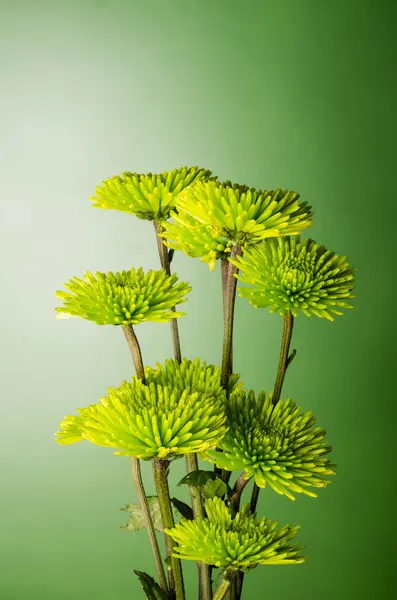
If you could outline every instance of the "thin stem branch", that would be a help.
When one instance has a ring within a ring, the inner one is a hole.
[[[259,494],[260,489],[258,485],[254,481],[252,493],[251,497],[250,510],[253,514],[256,510]]]
[[[197,565],[199,576],[199,600],[212,600],[212,592],[211,579],[210,566],[198,561]],[[193,486],[189,486],[194,519],[204,517],[204,509],[201,495],[199,489]],[[197,454],[194,453],[186,455],[187,472],[197,471],[199,467],[198,462]]]
[[[233,508],[236,513],[239,511],[241,498],[243,492],[245,488],[249,481],[249,479],[245,479],[245,474],[246,473],[242,472],[236,481],[233,489],[233,493],[230,499],[230,502]]]
[[[234,575],[230,575],[228,576],[223,578],[222,582],[216,591],[213,600],[222,600],[225,598],[229,591],[232,583],[234,579]]]
[[[168,275],[172,274],[171,273],[170,264],[170,256],[168,248],[164,245],[162,236],[160,235],[163,230],[161,223],[154,221],[154,226],[156,234],[157,243],[158,249],[161,265]],[[171,329],[174,354],[175,359],[180,363],[182,359],[180,341],[178,325],[178,320],[174,318],[170,320],[170,325]],[[175,306],[171,310],[176,311]],[[172,253],[171,256],[172,259]]]
[[[144,517],[145,523],[153,553],[157,572],[160,584],[163,590],[167,590],[168,588],[165,573],[154,526],[142,478],[140,463],[139,459],[131,456],[132,476],[137,492],[139,501]],[[124,334],[130,349],[133,359],[137,378],[141,380],[145,384],[145,379],[144,368],[140,346],[132,325],[128,325],[123,327]]]
[[[142,380],[143,383],[145,383],[145,379],[144,368],[140,346],[134,330],[132,324],[123,326],[123,331],[131,352],[135,368],[137,378]]]
[[[149,506],[142,479],[140,463],[139,459],[131,456],[132,476],[137,491],[140,504],[144,517],[146,527],[148,531],[150,541],[153,551],[157,573],[161,588],[166,591],[168,589],[163,562],[161,556],[153,522],[151,515]]]
[[[227,288],[229,272],[229,266],[230,264],[227,258],[221,258],[221,271],[222,291],[223,305],[223,309],[224,323],[226,318],[227,300]],[[230,375],[233,371],[233,346],[230,349]]]
[[[282,389],[286,373],[288,368],[297,353],[294,349],[290,355],[289,351],[292,337],[294,321],[294,317],[290,311],[287,311],[284,316],[284,321],[282,338],[280,355],[278,369],[273,394],[272,402],[274,406],[277,404],[280,399]],[[251,500],[251,512],[255,512],[258,500],[260,488],[254,483]]]
[[[155,459],[153,462],[154,477],[164,529],[172,529],[174,526],[174,520],[168,484],[168,474],[169,464],[167,460]],[[185,600],[185,594],[183,576],[181,561],[173,555],[173,550],[176,544],[172,538],[165,533],[167,554],[170,565],[169,577],[170,582],[170,586],[175,592],[175,600]]]
[[[280,356],[276,380],[273,393],[273,405],[276,405],[280,399],[283,384],[286,372],[296,353],[295,350],[290,357],[289,353],[294,323],[294,318],[291,312],[287,311],[284,316],[284,323],[281,347]]]
[[[194,519],[195,518],[204,516],[204,512],[203,505],[200,493],[198,488],[194,486],[189,486],[189,489],[191,497]],[[197,454],[192,453],[186,455],[186,459],[187,471],[189,473],[195,471],[197,471],[199,467],[198,462]]]
[[[276,379],[273,393],[272,402],[274,407],[279,402],[286,373],[288,368],[296,354],[296,350],[293,350],[291,354],[289,353],[293,330],[294,318],[291,311],[287,311],[284,316],[284,321],[282,338],[280,355]],[[256,511],[260,490],[260,489],[254,481],[251,499],[250,509],[252,514]],[[241,595],[244,577],[244,573],[239,573],[238,580],[238,599]]]
[[[225,266],[223,262],[222,277],[223,296],[224,316],[224,334],[222,359],[221,382],[223,388],[228,391],[229,378],[232,372],[233,339],[234,314],[237,280],[235,276],[238,272],[238,268],[228,262],[227,267],[227,275]],[[231,252],[231,258],[234,258],[241,253],[241,247],[234,245]]]

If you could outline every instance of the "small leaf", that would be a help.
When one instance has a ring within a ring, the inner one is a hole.
[[[213,480],[217,477],[213,471],[200,470],[196,470],[191,472],[184,476],[178,484],[178,486],[184,485],[188,485],[194,487],[198,487],[205,486],[208,480]]]
[[[183,517],[189,520],[193,520],[194,517],[192,508],[187,504],[180,500],[174,497],[170,499],[173,505],[176,509],[182,516]]]
[[[134,572],[138,577],[144,591],[145,595],[148,600],[171,600],[172,597],[169,592],[163,590],[155,580],[151,576],[144,572],[134,570]]]
[[[203,498],[208,499],[216,497],[222,498],[226,494],[228,487],[226,483],[218,478],[214,480],[208,480],[206,484],[203,487],[201,491]]]
[[[130,513],[130,517],[125,525],[121,526],[121,528],[135,532],[145,527],[145,521],[143,512],[139,504],[130,504],[120,510],[122,510]],[[147,499],[154,526],[157,531],[163,531],[160,509],[157,496],[148,496]]]

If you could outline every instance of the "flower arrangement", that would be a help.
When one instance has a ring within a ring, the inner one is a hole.
[[[186,600],[182,561],[189,560],[198,563],[198,600],[242,599],[245,573],[260,565],[302,564],[306,559],[296,538],[299,527],[278,523],[256,513],[259,491],[265,487],[294,500],[297,493],[316,498],[318,489],[326,487],[335,473],[326,436],[310,411],[305,411],[290,398],[281,398],[284,379],[296,352],[290,350],[294,321],[300,314],[333,320],[352,304],[355,271],[345,259],[308,238],[301,240],[302,232],[312,224],[313,214],[310,206],[295,192],[281,189],[266,191],[219,180],[209,170],[185,167],[156,175],[127,173],[103,181],[91,198],[94,208],[119,210],[153,222],[159,257],[158,269],[145,272],[136,266],[118,273],[87,272],[82,279],[74,276],[56,296],[63,302],[56,309],[58,318],[80,317],[100,325],[114,325],[122,329],[134,361],[135,375],[114,390],[61,422],[55,440],[64,445],[82,441],[113,448],[117,455],[129,457],[139,504],[125,507],[132,514],[126,528],[133,531],[146,527],[153,554],[157,577],[135,570],[147,600]],[[223,351],[219,366],[182,356],[177,320],[185,314],[178,309],[192,288],[170,271],[176,250],[201,259],[213,270],[220,260],[224,319]],[[256,394],[248,389],[233,368],[233,331],[237,281],[245,284],[237,291],[256,308],[268,307],[283,318],[283,331],[278,368],[272,391]],[[170,322],[174,356],[153,367],[145,365],[135,328],[146,321]],[[174,460],[185,456],[187,474],[179,483],[189,485],[191,503],[185,503],[170,494],[168,474]],[[141,472],[141,461],[151,461],[157,496],[147,496]],[[165,532],[165,547],[162,551],[156,531]],[[251,501],[242,504],[243,495],[251,488]],[[216,587],[214,573],[218,568],[220,576]]]

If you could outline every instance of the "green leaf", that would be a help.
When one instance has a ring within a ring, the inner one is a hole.
[[[228,487],[226,483],[218,478],[214,480],[209,479],[203,487],[202,486],[201,493],[204,499],[208,499],[216,497],[222,498],[228,492]]]
[[[213,480],[217,477],[213,471],[200,470],[196,470],[191,472],[184,476],[178,484],[178,486],[184,485],[188,485],[194,487],[200,487],[205,486],[208,480]]]
[[[194,517],[192,508],[187,504],[180,500],[174,497],[170,499],[173,505],[176,509],[182,516],[183,517],[189,520],[193,520]]]
[[[145,521],[143,512],[139,504],[130,504],[120,510],[128,512],[130,516],[126,524],[120,527],[131,531],[135,532],[145,527]],[[155,529],[159,531],[163,531],[160,509],[157,496],[148,496],[147,498],[151,515]]]
[[[138,577],[144,591],[145,595],[148,600],[172,600],[173,596],[168,592],[163,590],[155,580],[151,576],[144,572],[134,570],[134,572]]]

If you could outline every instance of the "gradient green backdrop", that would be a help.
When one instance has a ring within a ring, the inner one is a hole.
[[[269,491],[261,494],[260,509],[273,518],[302,525],[300,538],[310,559],[304,566],[257,568],[247,579],[246,600],[261,598],[343,600],[393,597],[392,572],[395,550],[395,393],[392,387],[395,322],[394,287],[396,94],[395,55],[396,2],[356,0],[168,1],[99,0],[1,0],[0,21],[1,99],[0,159],[1,231],[1,390],[0,599],[5,600],[125,600],[143,597],[131,568],[154,572],[145,532],[133,535],[119,529],[125,518],[119,508],[136,500],[127,459],[113,457],[112,451],[84,444],[61,448],[52,438],[61,417],[93,401],[133,373],[130,355],[120,331],[77,320],[56,322],[54,292],[70,276],[92,270],[123,269],[135,264],[155,269],[158,259],[151,225],[125,214],[92,210],[87,199],[99,181],[123,170],[146,172],[196,164],[212,169],[218,176],[260,187],[282,186],[298,190],[314,207],[316,218],[311,234],[358,266],[356,308],[334,323],[298,317],[293,345],[298,352],[285,383],[285,393],[315,413],[327,431],[339,469],[333,484],[315,500],[302,496],[294,503]],[[219,362],[222,332],[219,269],[212,275],[204,264],[177,254],[174,269],[194,286],[180,325],[184,355]],[[237,299],[235,365],[250,387],[270,389],[274,382],[282,320]],[[147,364],[163,360],[171,351],[168,325],[144,324],[138,330]],[[188,600],[194,600],[195,567],[187,565]],[[172,482],[182,475],[182,461],[173,467]]]

